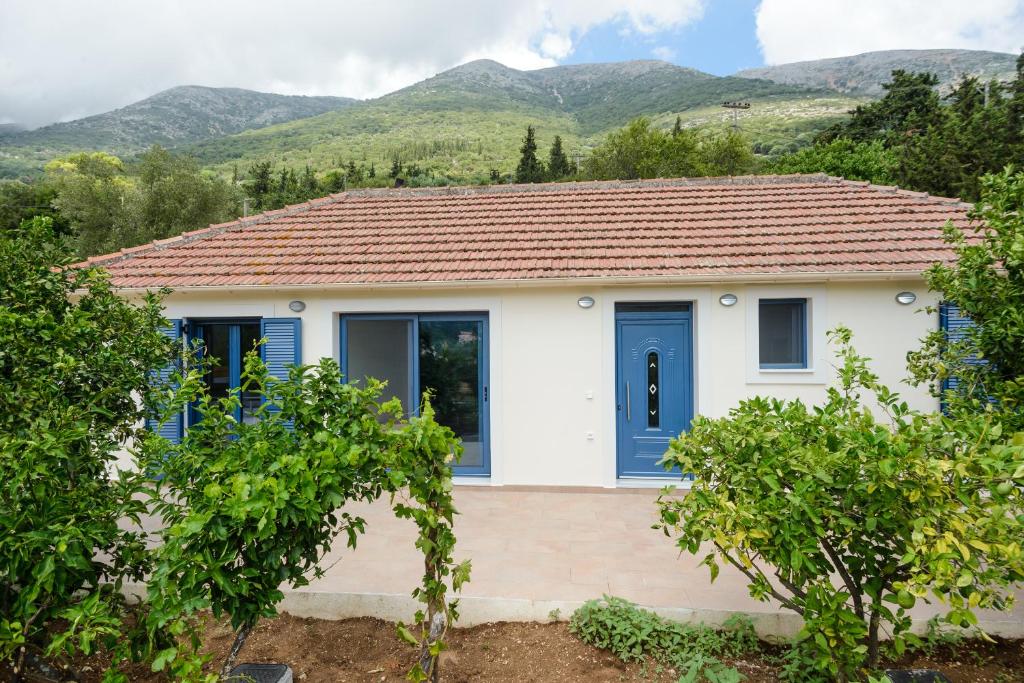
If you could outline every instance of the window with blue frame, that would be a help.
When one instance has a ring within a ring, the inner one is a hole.
[[[171,319],[162,332],[176,341],[185,341],[198,347],[201,362],[205,362],[205,379],[214,397],[226,397],[232,388],[240,387],[240,378],[245,354],[253,349],[257,341],[264,340],[258,350],[271,378],[286,378],[291,367],[301,365],[301,317],[284,318],[196,319]],[[183,438],[186,423],[192,426],[200,417],[193,405],[186,410],[161,424],[153,416],[146,420],[147,428],[158,432],[173,443],[178,443]],[[256,418],[262,397],[251,392],[243,392],[240,397],[242,405],[236,412],[236,420],[251,422]],[[172,363],[153,374],[166,381],[179,367],[179,363]]]
[[[242,385],[240,378],[245,354],[253,350],[261,337],[261,325],[259,320],[232,320],[228,321],[196,321],[189,324],[189,337],[198,343],[204,371],[204,378],[212,397],[216,399],[227,397],[230,391]],[[241,405],[236,412],[236,419],[243,423],[255,421],[261,398],[258,393],[242,391],[240,397]],[[194,425],[201,417],[193,407],[190,422]]]
[[[407,414],[416,414],[422,391],[431,390],[436,421],[450,428],[461,439],[464,450],[461,461],[453,468],[460,475],[488,475],[490,471],[488,431],[488,410],[487,314],[474,313],[446,313],[442,314],[369,314],[347,315],[341,317],[342,368],[347,380],[357,382],[372,378],[387,382],[383,398],[398,397]]]
[[[759,364],[761,369],[802,369],[808,367],[808,322],[806,298],[788,298],[784,299],[760,299],[758,315],[759,345]]]

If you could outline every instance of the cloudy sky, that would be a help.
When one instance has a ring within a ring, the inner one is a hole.
[[[175,85],[233,86],[289,94],[329,94],[365,98],[383,94],[469,60],[486,57],[523,70],[567,63],[657,58],[723,75],[745,67],[852,54],[879,49],[952,47],[1018,52],[1024,43],[1024,0],[515,0],[161,0],[0,0],[0,121],[34,126],[110,110]]]

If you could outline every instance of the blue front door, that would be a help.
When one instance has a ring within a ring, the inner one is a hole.
[[[617,473],[619,477],[677,477],[679,473],[667,472],[657,464],[667,450],[670,439],[688,429],[693,416],[691,313],[689,304],[618,304],[616,312],[617,367]]]

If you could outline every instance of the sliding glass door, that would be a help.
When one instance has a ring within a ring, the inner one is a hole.
[[[453,467],[457,475],[489,475],[488,411],[487,314],[470,313],[466,314],[401,314],[345,315],[341,319],[342,368],[348,381],[360,382],[371,377],[387,382],[384,398],[398,397],[409,414],[418,412],[421,393],[430,389],[437,421],[450,428],[462,440],[464,451],[461,461]]]

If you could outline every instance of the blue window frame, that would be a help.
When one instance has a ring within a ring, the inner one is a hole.
[[[779,299],[760,299],[758,315],[759,345],[759,364],[761,369],[803,369],[808,367],[808,359],[807,298],[781,298]]]
[[[345,314],[340,319],[341,367],[347,381],[361,382],[369,377],[387,381],[384,398],[399,397],[408,414],[418,414],[421,394],[428,389],[433,393],[432,404],[438,422],[452,429],[462,441],[464,450],[461,462],[453,466],[454,473],[461,476],[490,476],[489,439],[489,385],[488,318],[486,313],[459,313]]]
[[[204,372],[204,380],[213,398],[224,398],[232,391],[241,385],[240,375],[245,354],[252,350],[261,337],[261,319],[190,319],[187,326],[187,337],[190,343],[195,343]],[[260,404],[260,394],[252,392],[242,392],[240,397],[241,405],[236,411],[235,418],[239,421],[254,421]],[[189,424],[196,424],[202,417],[194,405],[189,408]]]

